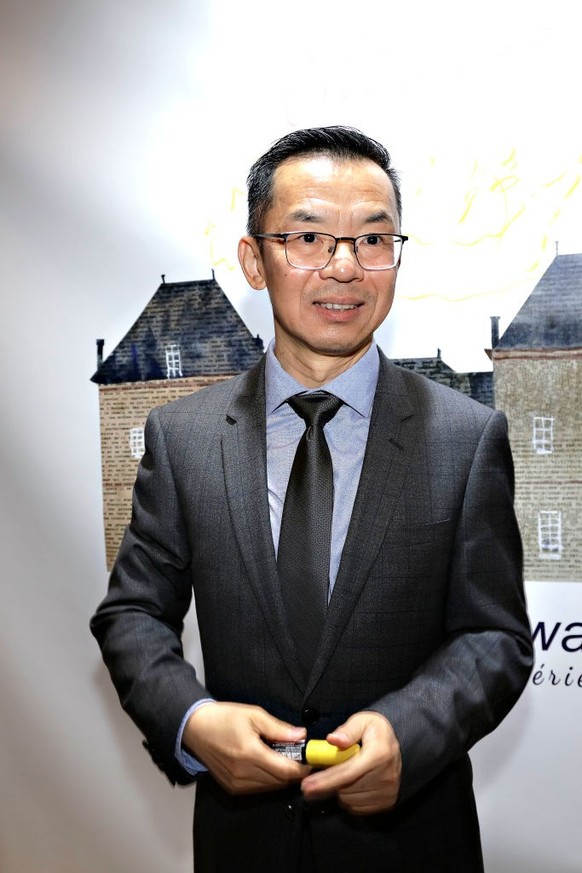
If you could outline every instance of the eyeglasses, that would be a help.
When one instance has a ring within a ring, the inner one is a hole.
[[[286,259],[289,265],[296,268],[308,270],[321,270],[328,266],[336,251],[339,242],[347,242],[352,244],[357,262],[365,270],[379,271],[391,269],[398,265],[401,257],[403,244],[409,238],[405,235],[386,233],[368,233],[353,237],[336,237],[330,234],[308,231],[254,234],[255,239],[277,240],[284,242]]]

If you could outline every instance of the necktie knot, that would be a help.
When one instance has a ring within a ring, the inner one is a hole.
[[[296,414],[304,420],[308,429],[311,427],[323,427],[332,419],[343,404],[343,401],[334,395],[324,392],[315,392],[310,394],[296,395],[290,397],[287,401]]]

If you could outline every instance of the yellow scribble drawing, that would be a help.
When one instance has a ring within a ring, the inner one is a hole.
[[[532,285],[547,266],[553,243],[558,243],[558,220],[564,217],[566,205],[580,195],[580,186],[582,155],[560,167],[547,161],[547,166],[532,168],[517,147],[512,147],[497,162],[478,157],[454,167],[451,175],[451,164],[432,155],[427,160],[421,184],[416,188],[414,202],[407,210],[413,220],[406,230],[410,238],[406,265],[407,279],[401,283],[398,296],[405,300],[416,301],[431,298],[453,303],[506,294]],[[410,289],[419,286],[416,274],[426,289],[420,293]],[[433,287],[427,288],[426,274],[430,274]],[[474,258],[477,251],[482,257]]]
[[[574,192],[578,186],[580,182],[580,175],[577,175],[573,183],[570,188],[566,193],[565,198],[567,198],[571,196]]]
[[[522,206],[517,212],[508,218],[498,231],[485,233],[476,238],[466,242],[458,240],[454,243],[457,245],[471,247],[475,246],[487,239],[500,239],[505,236],[505,235],[512,225],[525,211],[525,206]]]
[[[240,197],[245,198],[245,192],[234,186],[231,193],[231,198],[230,211],[234,212],[237,207],[237,202]]]
[[[232,250],[232,246],[226,246],[222,233],[218,236],[218,230],[217,223],[210,219],[204,231],[206,237],[208,238],[209,254],[212,267],[223,266],[230,271],[234,271],[237,267],[237,264],[232,262],[227,255],[222,253],[223,250]],[[245,198],[245,192],[235,186],[231,190],[230,199],[230,203],[228,211],[231,222],[233,218],[237,213],[240,207],[240,200]]]
[[[515,146],[511,151],[510,155],[503,161],[501,163],[502,166],[508,166],[512,169],[516,168],[517,164],[516,156],[517,152]]]

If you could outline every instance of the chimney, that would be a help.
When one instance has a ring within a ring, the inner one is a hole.
[[[97,370],[103,362],[103,351],[105,339],[96,339],[97,353]]]
[[[499,324],[500,316],[491,316],[491,348],[494,349],[497,345],[499,341]]]
[[[499,334],[499,324],[500,316],[490,316],[491,326],[491,347],[484,349],[487,356],[490,360],[493,360],[493,351],[499,342],[500,337]]]

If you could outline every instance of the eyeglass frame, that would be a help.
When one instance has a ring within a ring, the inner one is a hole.
[[[410,238],[406,235],[393,233],[391,232],[379,232],[375,233],[371,232],[361,234],[356,237],[344,236],[337,237],[332,234],[315,230],[311,231],[296,231],[276,233],[271,233],[253,234],[252,237],[256,239],[276,239],[283,240],[286,259],[289,266],[298,269],[312,271],[322,270],[326,268],[334,257],[339,242],[348,242],[352,243],[353,247],[354,256],[359,266],[364,270],[377,272],[396,268],[399,264],[401,259],[404,243]],[[312,233],[322,236],[328,237],[334,240],[334,246],[332,251],[328,260],[324,265],[316,267],[298,266],[290,262],[287,249],[287,240],[289,236],[305,234]],[[401,247],[398,260],[393,265],[385,267],[366,267],[361,264],[357,254],[356,242],[360,239],[368,236],[389,236],[397,238],[401,240]]]

